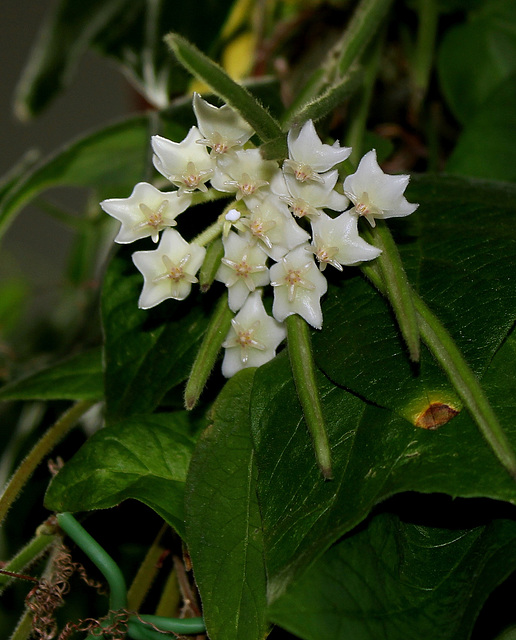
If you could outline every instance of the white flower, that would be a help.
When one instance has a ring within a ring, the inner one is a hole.
[[[344,181],[344,193],[354,204],[353,213],[366,218],[373,228],[376,224],[375,219],[406,216],[414,212],[419,205],[408,202],[403,195],[410,179],[409,175],[389,175],[384,173],[378,164],[375,150],[371,150],[363,156],[355,173],[348,176]]]
[[[132,242],[145,237],[151,236],[153,241],[157,243],[161,229],[176,225],[175,217],[186,210],[191,202],[191,196],[187,194],[180,195],[177,191],[165,193],[161,192],[152,185],[142,182],[135,186],[130,197],[123,199],[114,198],[102,201],[100,205],[105,212],[121,222],[121,226],[115,242],[123,244]]]
[[[285,181],[289,194],[281,197],[287,204],[293,215],[297,217],[306,217],[313,218],[319,216],[323,208],[328,208],[335,211],[344,211],[349,204],[348,198],[334,190],[338,177],[338,170],[326,172],[320,176],[321,180],[316,182],[312,181],[301,182],[297,180],[291,175],[285,175]]]
[[[181,192],[191,192],[196,190],[207,191],[205,182],[210,179],[213,173],[214,162],[210,157],[205,147],[196,143],[201,137],[199,130],[194,125],[182,142],[177,143],[157,135],[151,137],[151,142],[154,153],[153,160],[155,168],[171,182],[177,186]]]
[[[341,147],[337,140],[332,146],[322,143],[316,131],[312,120],[308,120],[298,132],[290,128],[287,138],[289,157],[284,164],[284,171],[293,173],[297,180],[303,182],[309,180],[320,181],[319,173],[326,172],[334,166],[348,158],[351,152],[351,148]]]
[[[134,263],[144,278],[144,286],[139,299],[139,307],[145,309],[151,308],[168,298],[183,300],[189,295],[192,283],[199,282],[195,276],[203,261],[206,250],[198,245],[187,243],[175,229],[165,229],[157,249],[152,251],[135,252],[132,257]]]
[[[339,270],[343,270],[341,265],[351,265],[376,258],[381,254],[381,250],[369,244],[358,235],[357,218],[348,212],[344,212],[334,220],[324,213],[311,221],[313,236],[312,245],[310,249],[315,255],[319,262],[320,270],[324,270],[327,264],[330,264]]]
[[[280,262],[270,268],[271,284],[274,288],[273,317],[281,323],[290,315],[297,314],[304,318],[310,325],[320,329],[322,325],[322,313],[320,303],[320,299],[327,289],[327,279],[322,275],[307,251],[309,245],[301,245],[282,258]]]
[[[224,282],[228,289],[228,304],[231,310],[236,312],[243,306],[250,292],[254,291],[258,287],[263,286],[269,283],[269,273],[266,264],[267,257],[260,247],[250,245],[247,239],[231,231],[223,240],[225,255],[216,274],[216,280]]]
[[[225,377],[230,377],[243,368],[260,366],[274,358],[278,345],[286,338],[286,328],[268,315],[263,305],[259,291],[254,291],[247,299],[243,307],[231,322],[232,326],[222,346],[226,349],[221,371]]]
[[[259,149],[239,150],[230,155],[223,156],[219,159],[211,183],[214,188],[222,192],[235,193],[237,200],[262,193],[264,187],[268,186],[274,172],[278,170],[277,164],[273,161],[266,161],[262,159]]]
[[[218,108],[202,99],[198,93],[194,93],[193,102],[193,107],[197,120],[199,129],[204,137],[198,142],[211,148],[214,154],[222,154],[236,147],[242,147],[254,133],[252,128],[240,115],[227,105]]]
[[[237,225],[242,231],[248,231],[251,235],[252,241],[257,242],[268,256],[277,261],[290,250],[301,244],[306,243],[309,239],[309,234],[296,223],[290,214],[287,207],[277,197],[270,196],[262,201],[255,198],[248,203],[250,214],[241,218]]]

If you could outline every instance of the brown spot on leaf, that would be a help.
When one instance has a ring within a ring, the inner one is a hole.
[[[437,429],[451,420],[451,419],[460,412],[449,405],[439,402],[432,402],[427,408],[418,415],[415,421],[415,426],[425,429],[433,430]]]

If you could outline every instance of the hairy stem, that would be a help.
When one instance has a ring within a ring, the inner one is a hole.
[[[329,480],[333,477],[330,446],[325,426],[319,392],[315,376],[315,364],[313,358],[309,329],[307,324],[299,315],[290,315],[286,321],[289,357],[298,396],[300,401],[307,426],[312,436],[316,458],[324,478]]]
[[[68,432],[75,426],[80,418],[96,401],[90,400],[83,400],[76,404],[63,414],[59,420],[52,426],[48,430],[44,435],[37,443],[22,462],[9,481],[3,493],[0,497],[0,522],[2,522],[8,510],[19,494],[39,464]]]

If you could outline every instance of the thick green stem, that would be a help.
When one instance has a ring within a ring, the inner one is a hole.
[[[392,306],[403,337],[408,347],[411,360],[418,362],[420,357],[420,344],[419,327],[413,301],[413,294],[400,258],[398,250],[387,225],[384,220],[378,220],[375,229],[368,229],[364,236],[370,240],[372,244],[382,250],[382,254],[376,259],[376,263],[381,271],[386,290],[386,294]]]
[[[22,462],[9,481],[0,499],[0,522],[3,520],[8,510],[27,482],[40,462],[44,459],[63,437],[74,427],[79,419],[96,401],[88,400],[83,400],[72,407],[52,426],[36,444],[27,456]]]
[[[84,552],[97,567],[105,577],[108,582],[110,590],[110,608],[113,612],[127,607],[127,591],[124,578],[118,566],[114,561],[107,553],[77,521],[70,513],[62,513],[57,516],[59,525],[65,532]]]
[[[216,306],[204,337],[196,357],[188,380],[186,385],[184,397],[185,401],[185,407],[189,410],[193,409],[197,402],[206,384],[208,378],[215,364],[218,354],[231,326],[231,321],[233,314],[228,306],[228,298],[226,292],[219,300]]]
[[[325,480],[333,477],[330,446],[325,426],[320,397],[315,375],[315,364],[313,358],[309,328],[306,322],[299,315],[290,315],[286,321],[287,329],[288,349],[293,376],[307,426],[312,436],[317,461]]]
[[[516,455],[501,426],[479,382],[450,335],[436,316],[431,312],[423,301],[416,293],[412,291],[412,297],[416,311],[422,339],[441,366],[472,416],[483,436],[501,463],[514,479],[516,479]],[[362,265],[362,271],[380,292],[386,295],[386,287],[377,265]]]

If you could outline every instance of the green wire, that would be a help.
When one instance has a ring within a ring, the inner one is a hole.
[[[127,603],[127,590],[124,578],[119,567],[107,553],[77,521],[71,513],[62,513],[57,515],[58,524],[65,532],[81,549],[99,569],[107,580],[110,590],[110,609],[114,611],[126,609]],[[130,636],[135,640],[159,640],[164,638],[163,634],[158,632],[147,626],[145,622],[151,623],[162,631],[180,634],[196,634],[205,631],[204,621],[201,617],[185,619],[173,618],[151,615],[141,615],[140,620],[135,615],[130,618],[128,626]]]

